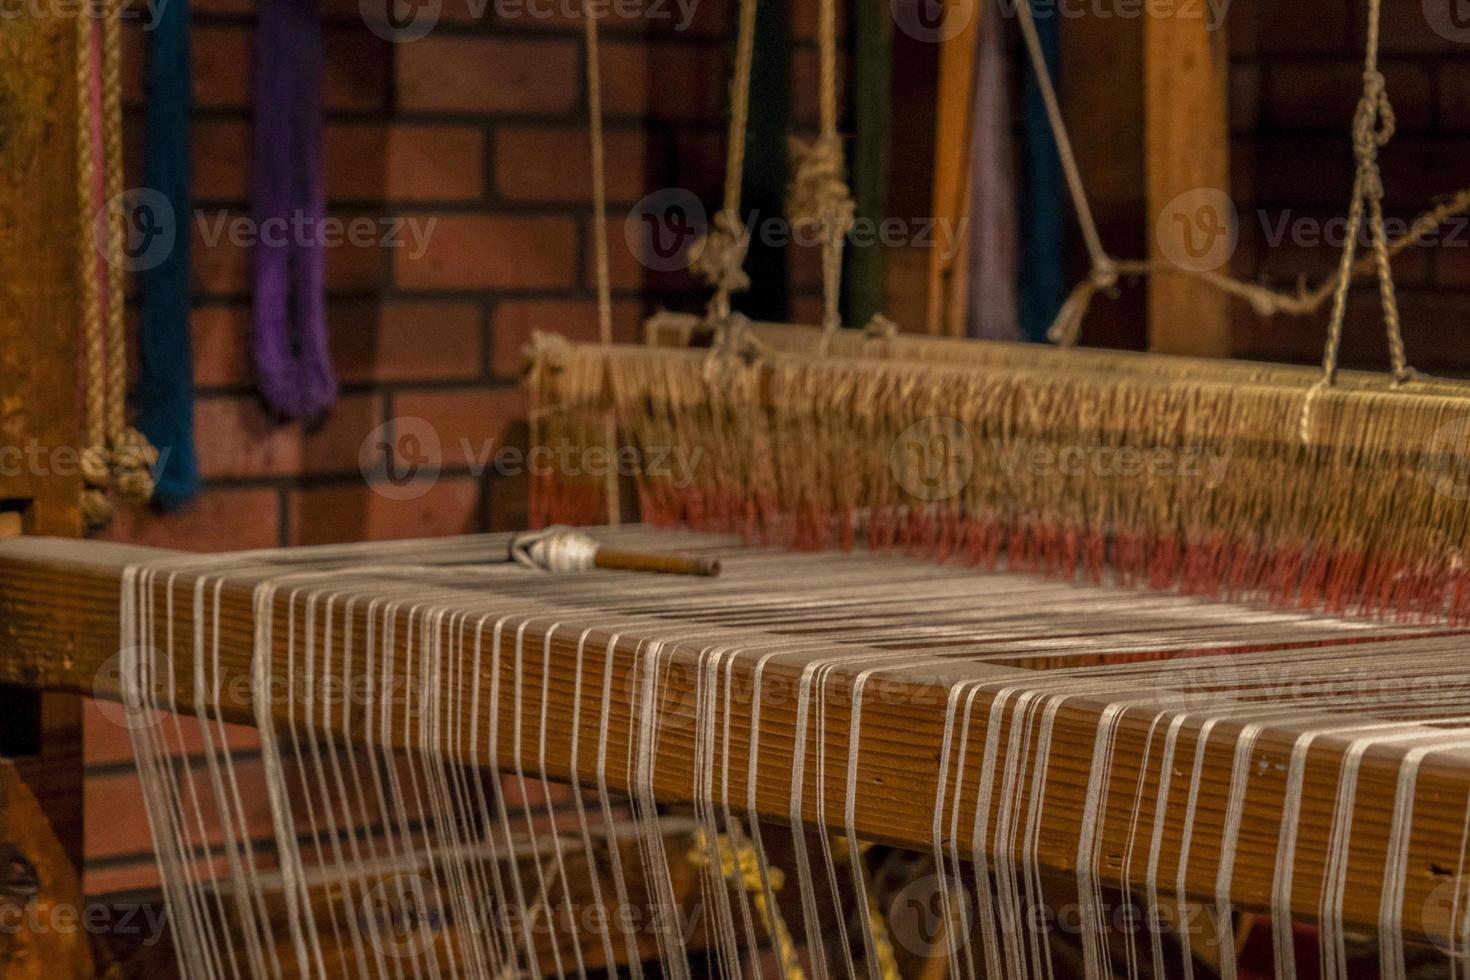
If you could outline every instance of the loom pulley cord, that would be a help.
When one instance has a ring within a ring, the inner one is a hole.
[[[723,342],[729,325],[732,294],[748,289],[751,283],[744,264],[749,245],[749,235],[741,219],[741,198],[750,102],[750,88],[754,56],[757,0],[740,0],[739,7],[735,64],[730,86],[731,114],[728,128],[722,208],[715,216],[702,238],[693,244],[691,270],[714,288],[705,316]]]
[[[1394,135],[1395,117],[1378,64],[1381,0],[1369,0],[1368,27],[1362,92],[1351,127],[1356,169],[1347,238],[1336,275],[1313,292],[1281,293],[1214,271],[1187,270],[1166,262],[1113,259],[1103,247],[1051,77],[1037,35],[1029,0],[1025,0],[1017,7],[1025,44],[1039,85],[1091,263],[1090,275],[1068,297],[1047,336],[1062,348],[1077,345],[1083,320],[1096,292],[1113,290],[1121,276],[1173,274],[1198,281],[1245,301],[1263,318],[1279,314],[1308,315],[1318,311],[1330,297],[1333,304],[1323,362],[1323,387],[1335,386],[1348,291],[1355,275],[1371,270],[1376,272],[1394,382],[1400,386],[1418,376],[1409,365],[1404,345],[1390,260],[1450,217],[1470,211],[1470,190],[1464,190],[1416,218],[1408,233],[1390,242],[1384,225],[1382,176],[1377,157]],[[1372,238],[1372,255],[1361,264],[1355,263],[1357,234],[1366,218]],[[1315,388],[1304,402],[1301,426],[1304,442],[1308,436]]]

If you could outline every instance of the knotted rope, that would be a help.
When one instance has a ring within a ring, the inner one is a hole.
[[[753,65],[757,8],[757,0],[740,0],[735,63],[730,86],[731,111],[727,137],[725,178],[721,211],[716,214],[705,234],[693,244],[691,270],[715,289],[706,311],[706,318],[716,331],[716,347],[723,347],[723,334],[731,313],[731,295],[750,288],[750,280],[743,267],[750,239],[740,217],[743,173],[749,114],[749,94]]]
[[[1338,357],[1358,235],[1366,210],[1378,279],[1393,376],[1398,383],[1405,383],[1414,377],[1404,349],[1383,213],[1384,191],[1377,152],[1393,138],[1397,122],[1386,91],[1386,82],[1377,65],[1381,0],[1370,0],[1369,21],[1362,94],[1355,114],[1352,132],[1357,168],[1348,221],[1348,233],[1339,268],[1324,360],[1324,380],[1328,386],[1336,383]]]
[[[1324,385],[1334,385],[1348,290],[1355,275],[1377,272],[1393,377],[1400,385],[1416,377],[1406,360],[1390,260],[1453,216],[1470,213],[1470,189],[1463,190],[1416,218],[1408,233],[1390,242],[1384,224],[1382,200],[1384,193],[1377,155],[1394,135],[1395,117],[1378,64],[1381,0],[1370,0],[1363,94],[1354,119],[1352,134],[1357,165],[1347,240],[1337,275],[1316,290],[1284,293],[1213,271],[1184,269],[1170,263],[1148,260],[1116,261],[1103,248],[1050,73],[1037,34],[1029,0],[1017,6],[1024,41],[1038,84],[1091,263],[1089,277],[1072,290],[1048,332],[1049,339],[1063,348],[1077,346],[1083,321],[1096,293],[1112,290],[1121,276],[1174,275],[1200,282],[1246,302],[1263,318],[1282,314],[1304,316],[1317,312],[1331,297],[1333,306],[1324,361]],[[1371,232],[1373,255],[1355,263],[1357,236],[1366,214]],[[1306,432],[1311,401],[1304,406],[1302,428]]]
[[[82,342],[85,380],[84,435],[87,444],[81,455],[82,494],[81,513],[88,528],[103,528],[112,520],[113,508],[106,494],[110,487],[129,503],[145,503],[153,496],[153,470],[159,455],[140,432],[126,423],[127,356],[126,358],[123,169],[120,0],[99,0],[80,9],[76,21],[77,147],[77,177],[82,305]],[[100,119],[91,99],[100,75]],[[98,248],[105,262],[105,284],[98,273]],[[99,167],[101,171],[102,201],[97,202],[96,189]],[[101,130],[102,146],[95,145],[94,125]]]
[[[716,289],[707,307],[707,320],[719,331],[726,325],[731,315],[731,294],[749,289],[750,279],[743,267],[749,243],[748,235],[738,215],[738,201],[735,208],[728,207],[718,213],[702,237],[696,240],[690,251],[694,258],[690,269]]]
[[[1353,193],[1349,211],[1347,235],[1336,279],[1323,363],[1323,378],[1304,397],[1299,432],[1303,444],[1310,442],[1313,405],[1321,390],[1335,385],[1349,289],[1353,277],[1358,235],[1366,215],[1377,276],[1392,376],[1396,385],[1408,384],[1417,374],[1407,362],[1391,265],[1392,256],[1384,224],[1383,205],[1384,190],[1377,152],[1391,141],[1396,129],[1396,118],[1386,91],[1386,80],[1378,68],[1381,0],[1370,0],[1362,95],[1355,113],[1352,130],[1356,169]]]
[[[796,170],[788,193],[787,212],[795,230],[816,229],[823,251],[824,349],[830,341],[830,334],[841,327],[840,298],[842,259],[846,236],[854,224],[855,206],[844,178],[844,158],[840,138],[836,133],[834,120],[832,131],[811,142],[793,139],[790,147]]]

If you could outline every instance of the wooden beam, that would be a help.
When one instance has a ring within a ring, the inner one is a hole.
[[[74,537],[81,534],[76,369],[78,228],[76,152],[75,21],[55,7],[39,15],[5,16],[0,37],[0,169],[0,409],[0,538],[17,532]],[[81,863],[82,766],[80,702],[77,698],[0,691],[0,717],[29,719],[32,729],[19,740],[37,751],[19,765],[74,861]]]
[[[970,179],[969,167],[978,30],[981,17],[981,4],[945,4],[944,39],[940,50],[932,198],[936,230],[955,234],[968,226],[963,220],[969,207]],[[924,332],[931,335],[963,336],[966,319],[964,304],[967,294],[962,279],[968,275],[968,242],[936,241],[928,256],[928,295]]]
[[[1148,238],[1151,258],[1194,268],[1229,271],[1234,213],[1228,204],[1230,188],[1227,100],[1228,84],[1228,51],[1224,28],[1202,7],[1197,16],[1145,16],[1144,43]],[[1149,282],[1149,348],[1157,352],[1226,358],[1230,353],[1229,301],[1222,293],[1178,276],[1152,276]]]
[[[124,564],[150,552],[117,545],[22,539],[0,544],[0,680],[112,696],[116,685],[105,667],[118,649],[119,581]],[[853,817],[860,837],[920,849],[931,848],[939,749],[942,744],[947,686],[880,671],[864,694],[860,776]],[[545,708],[550,731],[570,732],[579,716],[583,747],[608,738],[610,758],[624,758],[638,730],[628,697],[614,697],[604,719],[600,684],[576,685],[577,635],[591,629],[581,657],[583,677],[610,677],[615,693],[637,686],[636,654],[649,636],[630,629],[615,644],[591,613],[586,623],[563,621],[551,638],[550,672],[543,678],[539,656],[519,662],[522,715],[535,718]],[[1103,804],[1101,886],[1146,881],[1161,752],[1145,752],[1156,711],[1183,703],[1179,692],[1143,689],[1117,729],[1117,749]],[[1445,936],[1450,912],[1442,884],[1459,864],[1470,764],[1462,753],[1427,759],[1418,779],[1404,903],[1407,936]],[[1060,708],[1052,741],[1036,855],[1044,871],[1074,875],[1094,745],[1105,703],[1080,694]],[[1270,902],[1286,774],[1297,731],[1281,725],[1262,732],[1253,752],[1247,807],[1230,892],[1240,910],[1265,910]],[[1388,841],[1387,805],[1395,796],[1401,751],[1385,745],[1362,760],[1344,905],[1346,922],[1355,929],[1376,929]],[[1315,918],[1326,872],[1327,847],[1345,744],[1326,736],[1315,744],[1306,766],[1292,908],[1303,919]],[[754,792],[759,811],[775,820],[786,819],[793,767],[795,686],[807,658],[779,658],[766,667],[765,690],[783,694],[764,701]],[[1226,810],[1237,723],[1218,724],[1202,755],[1186,891],[1194,900],[1212,901]],[[659,799],[676,804],[693,796],[695,653],[675,653],[669,667],[664,726],[659,735],[655,787]],[[249,721],[254,595],[250,581],[233,580],[220,594],[222,688],[241,698],[224,706],[225,717]],[[1197,711],[1183,727],[1164,804],[1160,877],[1174,881],[1203,711]],[[752,706],[737,694],[730,706],[730,798],[746,798]],[[515,664],[502,663],[498,766],[510,767],[518,748],[529,770],[537,755],[533,724],[519,747],[511,729]],[[826,746],[830,758],[847,759],[851,673],[837,670],[835,696],[827,703]],[[846,802],[845,765],[828,766],[825,812],[817,813],[815,775],[809,771],[805,819],[841,826]],[[590,778],[590,749],[574,773],[568,738],[549,744],[544,774],[555,779]],[[180,660],[188,661],[194,628],[189,603],[177,604],[173,627]],[[965,665],[997,682],[1024,686],[1036,673],[1006,666]],[[474,681],[467,659],[440,677],[445,692],[467,690]],[[192,706],[192,664],[175,663],[177,697],[185,711]],[[417,748],[422,736],[417,722],[392,727],[392,743]],[[548,625],[531,622],[523,638],[527,649],[541,649]],[[481,717],[483,744],[458,748],[489,760],[490,735]],[[979,759],[984,751],[982,726],[975,726],[967,752]],[[962,799],[959,826],[970,827],[976,800]],[[610,785],[627,790],[625,767],[611,766]],[[286,719],[293,705],[272,704],[271,716]],[[186,593],[192,576],[184,571],[174,587]],[[975,711],[982,718],[991,695],[981,693]],[[1133,800],[1142,791],[1141,819],[1133,820]],[[490,690],[490,667],[485,664],[480,690]],[[276,670],[285,670],[285,650],[277,648]],[[285,620],[285,599],[278,599],[277,625]],[[365,617],[352,626],[361,638]]]

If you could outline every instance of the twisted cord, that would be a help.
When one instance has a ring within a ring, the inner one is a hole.
[[[611,279],[607,227],[607,197],[598,18],[593,9],[593,0],[581,0],[584,21],[593,201],[593,227],[599,333],[603,345],[611,345],[613,341],[611,301]],[[615,468],[610,468],[603,483],[608,525],[613,526],[620,524],[622,508],[619,478]],[[610,412],[603,421],[606,450],[616,456],[617,446],[616,420]]]
[[[137,505],[151,500],[155,485],[152,471],[158,460],[158,453],[141,432],[126,424],[127,360],[126,350],[124,236],[122,205],[124,174],[121,63],[121,22],[122,0],[107,0],[102,25],[102,73],[104,152],[104,194],[106,201],[107,290],[106,367],[107,427],[113,486],[121,498]]]
[[[791,151],[796,167],[787,202],[787,211],[794,228],[817,228],[823,248],[824,350],[830,342],[831,334],[840,327],[840,298],[842,257],[846,236],[854,223],[855,205],[844,179],[844,160],[840,137],[825,134],[811,144],[795,138],[791,141]]]
[[[722,330],[731,316],[731,294],[750,288],[750,278],[743,268],[749,240],[748,235],[738,216],[738,197],[734,207],[728,206],[717,214],[704,234],[692,247],[693,261],[690,269],[716,289],[707,308],[707,320],[716,326],[717,331]]]
[[[749,240],[740,218],[743,177],[750,103],[749,95],[753,64],[757,8],[757,0],[740,0],[735,65],[730,87],[731,111],[727,140],[723,205],[703,237],[694,244],[692,270],[715,289],[706,311],[706,319],[716,327],[716,346],[721,346],[726,325],[731,313],[731,295],[750,288],[750,280],[743,268]]]
[[[110,524],[113,509],[105,494],[110,481],[110,458],[107,448],[107,383],[104,321],[97,264],[97,243],[95,234],[96,206],[93,183],[98,149],[94,144],[92,124],[95,116],[92,98],[95,9],[89,2],[78,10],[75,25],[76,150],[77,240],[81,297],[82,345],[84,365],[84,434],[86,445],[81,454],[81,473],[84,487],[81,500],[82,516],[88,527],[97,528]]]
[[[599,28],[592,0],[582,0],[585,38],[593,205],[594,246],[598,317],[600,340],[609,345],[613,340],[611,309],[610,263],[607,236],[607,201],[600,61]]]
[[[123,189],[123,146],[121,96],[121,0],[102,0],[102,71],[103,171],[106,225],[106,313],[107,427],[109,435],[120,434],[125,425],[125,401],[127,366],[125,356],[125,307],[124,231],[120,206]]]
[[[1041,47],[1031,7],[1032,0],[1023,0],[1017,6],[1018,17],[1024,41],[1054,138],[1071,198],[1094,271],[1105,268],[1111,261],[1104,249],[1073,148],[1068,128],[1062,113],[1051,72]]]
[[[1384,226],[1383,204],[1384,190],[1377,152],[1391,141],[1396,129],[1396,118],[1386,90],[1386,80],[1378,68],[1381,0],[1370,0],[1362,95],[1355,113],[1352,131],[1356,170],[1348,223],[1348,233],[1333,295],[1333,306],[1323,361],[1325,385],[1335,385],[1349,288],[1352,281],[1358,234],[1366,215],[1373,247],[1372,261],[1376,271],[1393,378],[1400,384],[1413,380],[1414,372],[1407,362],[1391,265],[1392,253]],[[1310,400],[1304,406],[1303,432],[1305,436],[1309,423]]]

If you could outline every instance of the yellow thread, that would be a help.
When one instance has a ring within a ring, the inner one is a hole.
[[[785,979],[790,980],[805,980],[794,942],[779,910],[768,903],[761,877],[760,863],[754,848],[749,843],[733,847],[728,835],[717,835],[715,842],[722,877],[728,882],[742,888],[750,897],[758,917],[776,947]],[[709,867],[709,840],[703,830],[697,830],[688,857],[689,864],[699,867]],[[771,866],[766,872],[772,893],[779,892],[785,884],[784,872]]]

